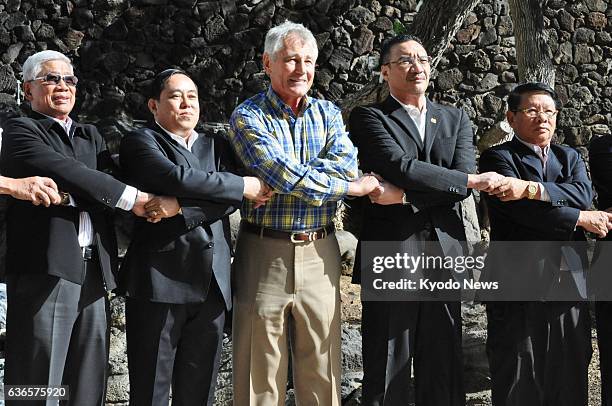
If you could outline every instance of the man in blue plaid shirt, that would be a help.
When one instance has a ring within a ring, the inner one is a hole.
[[[362,196],[381,188],[375,177],[367,175],[357,179],[356,150],[347,135],[340,110],[330,102],[309,97],[307,93],[312,86],[318,49],[312,33],[301,24],[286,22],[269,30],[266,36],[263,63],[271,82],[269,89],[245,101],[232,113],[229,140],[245,170],[267,182],[274,194],[267,203],[245,202],[241,210],[243,221],[238,239],[234,264],[233,368],[235,405],[284,405],[289,353],[292,349],[294,387],[297,404],[334,406],[340,404],[340,304],[339,297],[340,255],[332,221],[339,201],[346,196]]]

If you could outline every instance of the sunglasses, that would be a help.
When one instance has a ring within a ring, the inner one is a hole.
[[[50,72],[43,76],[37,77],[31,80],[32,81],[37,80],[41,80],[43,84],[53,84],[57,85],[63,80],[65,84],[72,87],[76,86],[78,82],[78,78],[74,75],[62,75],[58,73]]]

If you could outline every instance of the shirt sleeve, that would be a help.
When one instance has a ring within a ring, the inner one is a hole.
[[[277,193],[293,195],[314,206],[321,206],[324,202],[341,200],[348,192],[348,184],[357,174],[356,152],[343,129],[339,131],[337,123],[331,128],[327,138],[327,153],[324,159],[317,159],[308,163],[302,163],[286,153],[278,140],[267,127],[262,116],[247,106],[241,106],[234,111],[230,120],[229,142],[244,166],[274,189]]]
[[[127,184],[115,207],[127,211],[131,211],[134,205],[137,195],[138,190],[134,187]]]

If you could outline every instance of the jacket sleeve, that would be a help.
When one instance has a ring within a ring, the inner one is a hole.
[[[433,206],[450,204],[465,199],[471,191],[467,188],[467,174],[473,171],[475,164],[471,125],[465,113],[460,110],[460,120],[453,129],[457,132],[457,138],[452,165],[448,168],[425,162],[406,153],[399,145],[383,122],[380,110],[373,107],[357,107],[351,113],[349,120],[349,127],[352,138],[359,150],[359,158],[362,168],[377,173],[395,185],[405,190],[408,199],[412,204],[421,209]]]
[[[52,178],[57,184],[60,190],[67,192],[75,197],[102,204],[113,209],[125,189],[126,185],[108,174],[95,169],[91,169],[81,162],[58,152],[43,141],[43,130],[37,126],[34,120],[26,118],[17,118],[9,120],[4,128],[3,144],[0,154],[1,172],[7,176],[17,177],[44,176]],[[103,142],[102,138],[95,128],[90,125],[90,129],[98,143]]]
[[[514,224],[527,230],[531,230],[537,233],[550,235],[552,239],[568,240],[574,232],[580,211],[578,207],[560,206],[554,206],[549,202],[525,199],[503,202],[494,196],[489,195],[485,193],[484,195],[490,210]],[[519,178],[519,175],[512,164],[498,151],[494,149],[488,149],[480,156],[480,172],[494,171],[505,176]],[[575,169],[577,178],[586,177],[585,165],[576,165]]]

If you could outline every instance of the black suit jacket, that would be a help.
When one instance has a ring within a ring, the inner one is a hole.
[[[425,143],[421,140],[418,130],[407,112],[393,97],[389,96],[383,103],[354,109],[350,115],[349,124],[351,138],[358,149],[360,168],[365,172],[375,172],[391,183],[405,190],[408,199],[418,211],[413,210],[412,206],[367,204],[364,213],[362,230],[357,251],[353,282],[360,282],[361,262],[361,244],[365,241],[404,241],[416,233],[432,225],[444,252],[456,242],[466,240],[459,202],[469,196],[470,191],[467,187],[467,174],[475,171],[475,160],[472,129],[468,117],[462,110],[427,101]]]
[[[231,305],[230,270],[230,240],[228,215],[240,206],[242,199],[244,183],[241,177],[228,172],[217,172],[221,167],[221,148],[215,154],[215,142],[213,138],[201,134],[190,151],[181,146],[155,123],[146,128],[134,131],[123,138],[120,148],[120,158],[122,169],[127,179],[141,189],[157,194],[177,197],[183,213],[154,224],[138,218],[131,243],[120,270],[120,287],[127,295],[168,303],[192,303],[205,301],[213,273],[229,309]]]
[[[564,146],[551,144],[545,171],[537,154],[514,137],[508,142],[488,149],[480,156],[480,172],[492,171],[515,178],[542,183],[550,196],[551,202],[525,199],[503,202],[493,196],[485,195],[490,219],[492,247],[489,251],[483,276],[485,280],[504,281],[502,285],[516,288],[514,299],[524,296],[526,300],[554,299],[555,295],[568,293],[566,283],[572,282],[570,287],[582,295],[586,293],[583,272],[573,273],[571,278],[559,273],[562,255],[569,268],[575,271],[583,271],[587,269],[584,231],[576,226],[580,210],[590,209],[593,195],[585,165],[577,150]],[[534,242],[497,245],[494,241]],[[562,241],[579,243],[561,244]]]
[[[112,211],[127,185],[100,171],[112,167],[112,162],[102,137],[94,126],[73,122],[71,129],[72,137],[68,136],[57,121],[33,112],[31,118],[15,118],[8,121],[4,128],[0,158],[0,172],[7,176],[18,178],[33,176],[45,176],[53,179],[61,191],[71,193],[79,207],[61,206],[35,206],[28,202],[12,199],[7,212],[7,274],[28,273],[45,273],[63,278],[79,284],[83,282],[84,270],[80,248],[78,243],[79,211],[88,211],[94,227],[94,243],[98,249],[103,274],[107,289],[115,288],[113,273],[117,264],[117,250],[112,219]]]

